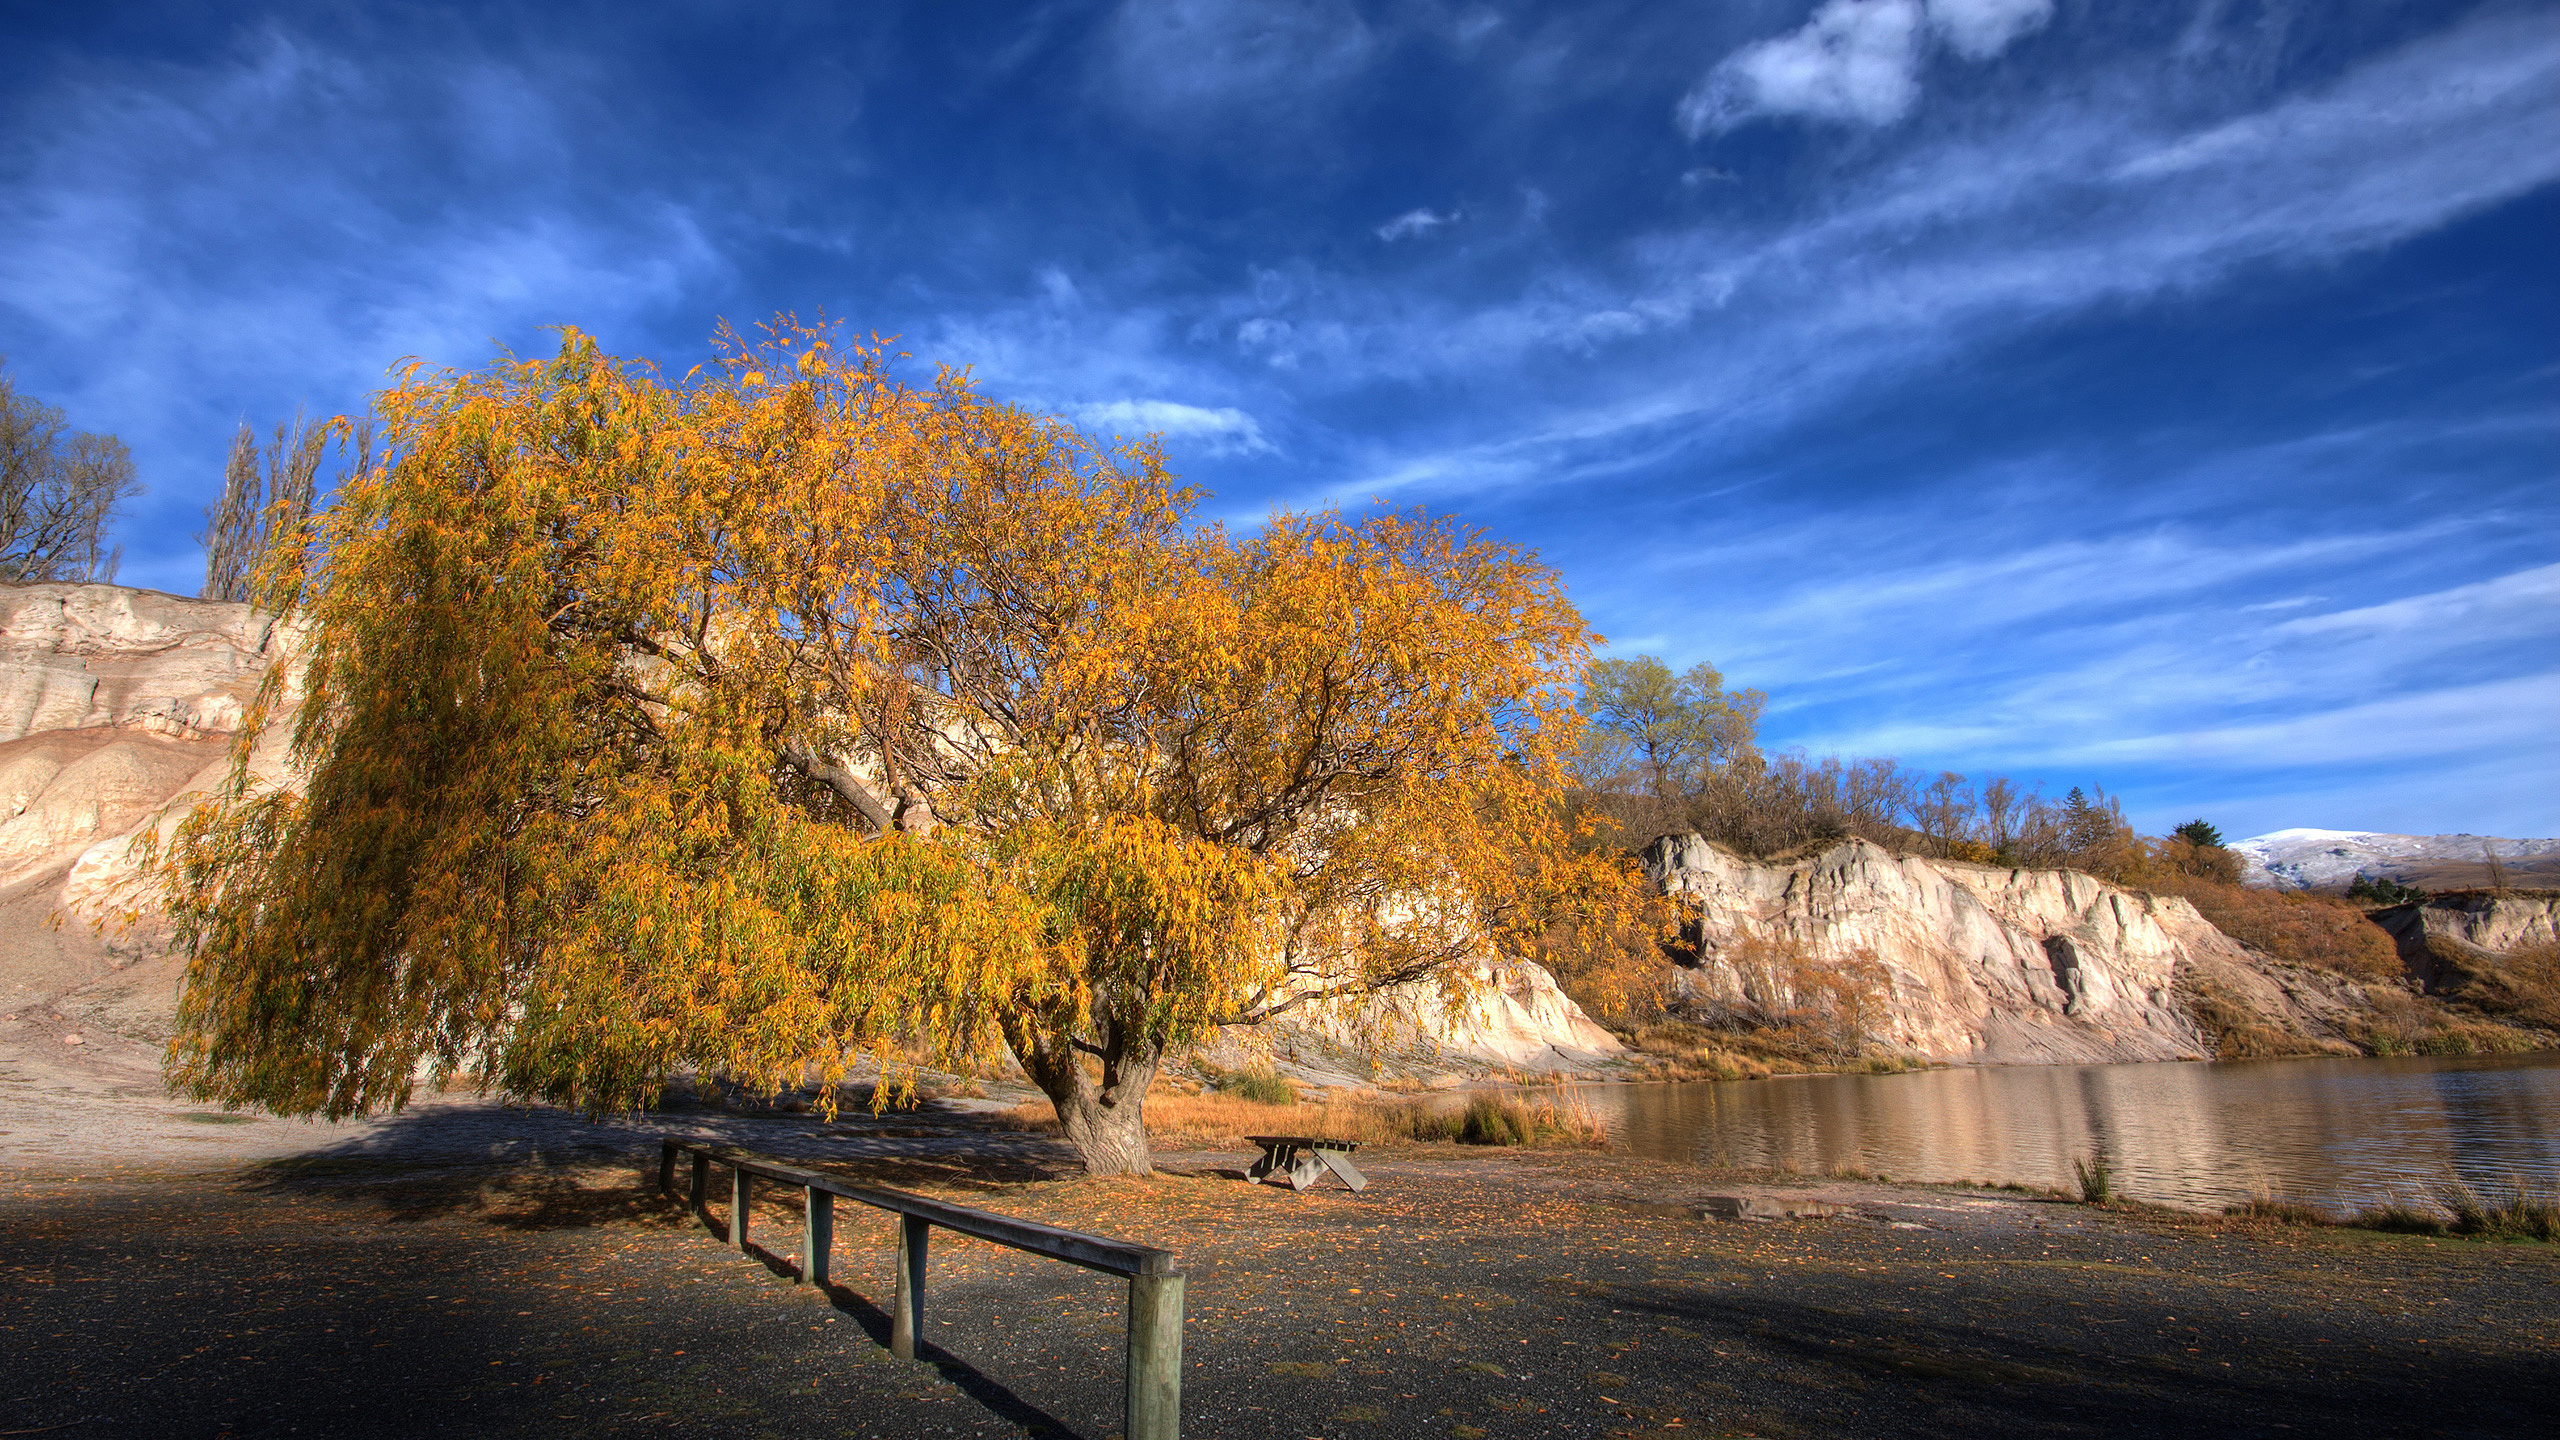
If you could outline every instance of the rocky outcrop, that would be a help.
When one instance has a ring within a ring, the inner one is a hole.
[[[2509,962],[2541,951],[2545,968],[2560,948],[2560,897],[2547,892],[2522,894],[2473,892],[2440,896],[2375,912],[2375,919],[2391,934],[2404,966],[2428,994],[2457,1000],[2504,999],[2493,1008],[2511,1011],[2520,1008],[2539,1017],[2549,1004],[2532,1004],[2527,993],[2537,983],[2518,974]]]
[[[2412,932],[2481,953],[2504,953],[2532,947],[2560,944],[2560,897],[2545,893],[2527,894],[2466,893],[2436,897],[2420,904],[2402,906],[2379,913],[2383,924],[2397,936]]]
[[[1429,981],[1395,986],[1359,1001],[1339,1001],[1289,1013],[1263,1025],[1232,1028],[1202,1057],[1212,1069],[1268,1061],[1294,1078],[1316,1085],[1365,1085],[1384,1080],[1417,1080],[1516,1075],[1594,1076],[1614,1072],[1627,1053],[1618,1038],[1589,1018],[1542,966],[1523,960],[1479,967],[1469,979],[1466,994],[1453,996]]]
[[[1799,863],[1755,863],[1693,835],[1657,840],[1644,857],[1651,873],[1680,908],[1696,961],[1679,978],[1685,1006],[1711,1020],[1761,1020],[1842,1003],[1842,976],[1870,991],[1862,1027],[1871,1039],[1908,1054],[1949,1062],[2050,1063],[2201,1058],[2216,1045],[2195,1020],[2190,991],[2209,990],[2288,1033],[2344,1049],[2340,1027],[2362,1004],[2358,987],[2337,977],[2270,964],[2215,929],[2185,900],[2130,891],[2076,872],[2020,870],[1892,854],[1854,838]]]
[[[144,906],[131,848],[142,827],[184,812],[185,797],[216,784],[228,763],[228,743],[252,702],[281,636],[271,619],[247,605],[206,602],[111,585],[42,584],[0,587],[0,1006],[51,1006],[110,1029],[157,1038],[174,1004],[175,970],[146,916],[140,925],[115,924]]]

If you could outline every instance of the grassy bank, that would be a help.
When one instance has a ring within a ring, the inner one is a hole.
[[[1251,1135],[1312,1135],[1383,1146],[1438,1143],[1603,1149],[1608,1141],[1605,1127],[1588,1107],[1569,1097],[1473,1096],[1460,1105],[1418,1097],[1379,1096],[1375,1098],[1296,1102],[1212,1090],[1197,1094],[1155,1093],[1146,1100],[1146,1121],[1151,1140],[1160,1145],[1235,1146]],[[1006,1129],[1050,1132],[1057,1127],[1053,1111],[1045,1100],[1016,1106],[999,1119]]]
[[[2255,1198],[2227,1212],[2237,1218],[2306,1227],[2363,1229],[2388,1233],[2455,1236],[2491,1240],[2560,1242],[2560,1191],[2518,1179],[2499,1185],[2478,1187],[2452,1177],[2432,1185],[2428,1199],[2415,1202],[2395,1199],[2341,1216],[2307,1204],[2269,1196]]]

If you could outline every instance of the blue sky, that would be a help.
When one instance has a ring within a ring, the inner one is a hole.
[[[702,357],[715,322],[821,310],[1100,429],[1156,430],[1220,516],[1378,499],[1451,511],[1541,550],[1618,652],[1710,661],[1770,694],[1769,742],[2116,790],[2147,829],[2205,814],[2236,836],[2287,826],[2560,835],[2560,340],[2560,7],[2548,4],[1840,0],[1678,5],[1194,4],[0,6],[0,347],[21,387],[132,443],[150,489],[122,528],[126,581],[192,593],[202,569],[192,540],[237,423],[356,407],[400,356],[468,367],[566,322],[678,369]]]

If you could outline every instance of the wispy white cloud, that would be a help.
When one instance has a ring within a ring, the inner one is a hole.
[[[1927,13],[1931,26],[1957,54],[1971,60],[1986,60],[1999,54],[2017,39],[2044,28],[2054,14],[2052,0],[1927,0]]]
[[[1376,228],[1375,233],[1381,240],[1391,242],[1423,236],[1460,218],[1459,213],[1454,209],[1444,214],[1425,207],[1418,207],[1397,216]]]
[[[1234,407],[1207,408],[1158,399],[1123,399],[1075,406],[1075,417],[1086,427],[1125,436],[1160,434],[1174,440],[1187,442],[1209,455],[1269,453],[1274,450],[1254,418]]]
[[[1878,376],[1940,363],[1969,346],[2093,307],[2200,290],[2253,263],[2321,264],[2426,232],[2560,179],[2560,109],[2544,98],[2560,86],[2560,18],[2497,12],[2371,60],[2315,94],[2291,96],[2238,119],[2183,130],[2159,110],[2150,79],[2128,73],[2091,83],[2088,94],[2020,112],[2012,126],[1933,141],[1840,191],[1828,206],[1757,234],[1720,221],[1649,236],[1632,246],[1631,281],[1576,271],[1549,273],[1522,299],[1455,312],[1430,300],[1336,288],[1347,345],[1334,364],[1380,378],[1489,371],[1621,341],[1671,339],[1677,360],[1640,379],[1619,371],[1606,395],[1576,407],[1571,386],[1501,445],[1584,444],[1613,431],[1638,434],[1691,415],[1729,434],[1784,422]],[[1472,466],[1410,458],[1392,468],[1463,477]]]
[[[2500,680],[2430,689],[2244,723],[2211,725],[2162,733],[2091,740],[2053,750],[2054,759],[2095,765],[2131,761],[2172,762],[2258,770],[2508,751],[2514,754],[2547,749],[2551,716],[2560,714],[2560,670]]]
[[[2275,628],[2278,636],[2329,637],[2358,641],[2411,641],[2439,646],[2504,642],[2545,637],[2560,639],[2560,563],[2370,606],[2289,620]]]
[[[270,424],[304,401],[324,411],[358,407],[400,357],[471,366],[489,358],[494,342],[542,347],[538,325],[572,322],[606,335],[697,295],[727,275],[726,263],[688,205],[654,193],[604,193],[584,180],[549,81],[508,65],[472,63],[422,85],[393,86],[363,61],[282,27],[248,32],[230,54],[192,69],[65,83],[49,96],[43,126],[20,132],[0,179],[0,314],[48,354],[79,357],[78,368],[49,378],[48,393],[134,444],[148,493],[124,572],[139,583],[192,591],[200,561],[187,537],[201,494],[218,482],[223,442],[241,417]],[[418,207],[401,186],[422,142],[475,176],[487,200],[539,194],[544,204]],[[420,135],[415,106],[441,122],[431,142]]]
[[[1966,60],[1986,61],[2051,19],[2051,0],[1826,0],[1798,30],[1744,47],[1723,58],[1681,102],[1676,116],[1691,137],[1733,129],[1760,117],[1798,117],[1871,126],[1890,124],[1905,117],[1921,97],[1923,63],[1933,35]]]

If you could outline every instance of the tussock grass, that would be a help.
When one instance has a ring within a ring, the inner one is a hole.
[[[2488,1240],[2560,1242],[2560,1190],[2515,1178],[2500,1186],[2478,1187],[2450,1174],[2432,1187],[2431,1201],[2417,1203],[2398,1198],[2364,1208],[2349,1216],[2338,1218],[2309,1205],[2261,1194],[2224,1212],[2235,1218],[2295,1225],[2361,1229],[2386,1233],[2467,1237]]]
[[[1606,1127],[1581,1103],[1548,1099],[1531,1102],[1514,1097],[1480,1096],[1472,1100],[1461,1115],[1425,1114],[1415,1126],[1416,1138],[1447,1138],[1470,1145],[1606,1147]]]
[[[1256,1103],[1277,1106],[1289,1106],[1298,1103],[1297,1091],[1268,1064],[1229,1071],[1217,1077],[1213,1086],[1218,1092]]]
[[[2111,1168],[2103,1154],[2085,1158],[2074,1157],[2073,1168],[2083,1203],[2102,1206],[2111,1204],[2117,1199],[2112,1182]]]
[[[2514,1179],[2486,1194],[2457,1179],[2438,1186],[2436,1197],[2452,1215],[2449,1233],[2493,1239],[2526,1239],[2547,1242],[2560,1241],[2560,1193]]]

